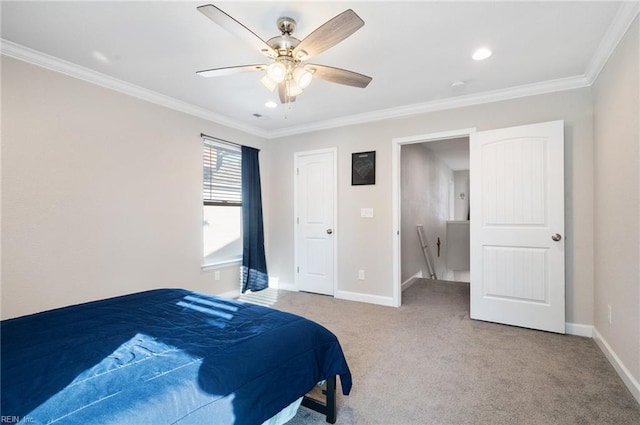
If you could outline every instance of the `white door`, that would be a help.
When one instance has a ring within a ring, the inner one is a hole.
[[[471,318],[488,321],[560,333],[565,333],[564,237],[564,151],[563,120],[545,123],[473,133],[470,140],[471,284]]]
[[[335,226],[336,216],[336,197],[337,191],[336,180],[336,149],[305,152],[295,154],[295,228],[295,242],[296,280],[298,290],[330,295],[334,295],[336,238],[336,230]]]

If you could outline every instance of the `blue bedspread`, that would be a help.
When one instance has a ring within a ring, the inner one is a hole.
[[[346,396],[351,388],[351,375],[338,340],[331,332],[316,323],[302,317],[268,308],[179,289],[160,289],[53,310],[1,322],[1,415],[13,422],[18,418],[25,423],[126,424],[259,424],[305,394],[319,381],[338,374]]]

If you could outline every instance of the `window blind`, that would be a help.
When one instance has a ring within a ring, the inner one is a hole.
[[[241,152],[240,147],[212,139],[207,138],[203,138],[203,200],[205,205],[219,205],[240,206],[242,201],[241,182]]]

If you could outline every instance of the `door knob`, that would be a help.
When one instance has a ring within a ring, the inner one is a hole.
[[[557,233],[552,236],[552,240],[557,242],[561,240],[562,238],[563,237],[559,234]]]
[[[333,233],[332,229],[328,229],[327,228],[326,233],[330,235],[331,234]]]

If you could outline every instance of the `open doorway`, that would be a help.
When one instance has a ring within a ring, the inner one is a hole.
[[[401,145],[400,162],[400,198],[401,257],[400,271],[403,288],[409,286],[418,278],[428,278],[447,281],[469,282],[469,136]]]
[[[402,290],[421,278],[465,282],[470,282],[469,251],[469,204],[469,136],[476,129],[466,129],[457,131],[394,140],[393,153],[394,177],[398,179],[394,183],[394,221],[396,232],[394,251],[394,271],[397,277],[396,291],[397,305],[401,304]],[[418,225],[422,228],[422,242],[419,236]]]

